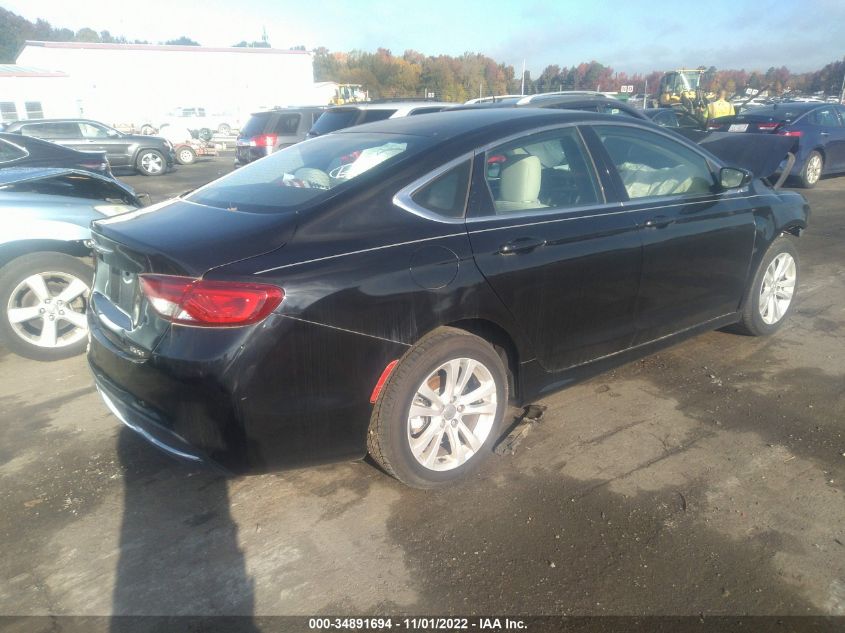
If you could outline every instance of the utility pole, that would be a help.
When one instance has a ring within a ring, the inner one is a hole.
[[[522,66],[521,88],[521,95],[525,96],[525,67],[526,63],[524,58]]]

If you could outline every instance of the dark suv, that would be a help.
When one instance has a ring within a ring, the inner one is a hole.
[[[311,107],[299,107],[277,108],[252,114],[246,125],[241,129],[236,142],[236,165],[244,165],[279,150],[304,140],[307,133],[326,108],[321,105]]]
[[[13,122],[3,131],[47,140],[76,150],[105,152],[111,168],[131,168],[146,176],[159,176],[164,174],[174,165],[174,152],[172,144],[164,138],[149,136],[125,134],[96,121],[80,119],[40,119]]]

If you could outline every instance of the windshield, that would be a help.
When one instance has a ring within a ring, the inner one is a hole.
[[[355,108],[330,110],[323,113],[310,130],[309,135],[322,135],[352,126],[359,115],[361,111]]]
[[[404,157],[412,156],[429,146],[434,141],[428,137],[394,134],[356,133],[326,136],[299,143],[239,169],[189,194],[186,199],[196,203],[235,211],[256,212],[286,212],[328,198],[331,191],[366,172],[380,171]]]

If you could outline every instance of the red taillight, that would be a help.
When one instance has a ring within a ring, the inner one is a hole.
[[[798,130],[782,130],[778,132],[779,135],[791,137],[801,137],[802,135],[802,131]]]
[[[780,124],[779,122],[762,122],[757,124],[758,130],[765,132],[771,132],[775,130]]]
[[[188,277],[145,274],[140,276],[141,288],[155,311],[167,320],[175,323],[199,326],[239,326],[252,324],[260,321],[273,311],[284,299],[284,292],[280,287],[264,284],[205,280]]]
[[[264,134],[255,136],[250,139],[250,146],[267,147],[273,147],[277,141],[278,135],[274,134]]]

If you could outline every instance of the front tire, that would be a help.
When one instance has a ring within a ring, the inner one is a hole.
[[[85,315],[91,290],[93,269],[79,259],[62,253],[50,252],[39,252],[16,258],[0,271],[0,339],[14,353],[34,360],[51,361],[70,357],[84,352],[87,344],[87,321]]]
[[[373,459],[387,472],[406,485],[417,488],[432,488],[447,485],[475,470],[489,455],[498,436],[508,399],[507,375],[502,360],[494,348],[481,338],[456,328],[441,328],[425,337],[406,354],[391,374],[374,407],[368,434],[368,448]]]
[[[799,175],[801,185],[805,188],[813,188],[818,182],[822,174],[824,164],[824,160],[821,154],[817,151],[812,151],[807,158]]]
[[[149,176],[162,176],[166,171],[167,165],[163,154],[157,150],[149,149],[145,149],[140,151],[136,163],[136,168],[142,175]]]
[[[781,236],[775,240],[764,255],[748,290],[746,303],[739,326],[740,331],[748,335],[759,336],[770,335],[779,329],[785,321],[794,303],[799,275],[799,263],[797,251],[789,237]]]

